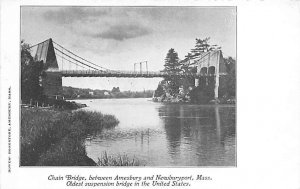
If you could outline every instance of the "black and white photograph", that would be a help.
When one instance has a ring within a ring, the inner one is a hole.
[[[21,91],[20,166],[144,166],[171,167],[190,166],[213,167],[236,167],[236,83],[236,6],[214,7],[142,7],[117,7],[23,6],[21,10],[21,54]]]
[[[0,189],[64,189],[73,188],[94,189],[173,188],[196,189],[300,189],[300,28],[300,0],[249,0],[243,1],[233,0],[63,0],[41,1],[37,0],[0,0]]]

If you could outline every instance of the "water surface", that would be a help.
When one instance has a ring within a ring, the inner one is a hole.
[[[105,130],[99,134],[89,137],[86,141],[86,148],[88,156],[96,161],[105,151],[110,155],[126,154],[130,158],[134,157],[139,160],[141,164],[148,166],[235,166],[236,162],[235,105],[199,105],[177,104],[165,104],[152,102],[148,99],[94,99],[92,100],[76,100],[78,102],[87,104],[86,110],[90,110],[99,111],[103,113],[115,115],[120,122],[115,128]]]

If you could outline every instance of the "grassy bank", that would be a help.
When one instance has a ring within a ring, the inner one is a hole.
[[[109,156],[105,150],[104,152],[98,160],[97,165],[100,166],[142,166],[138,160],[134,158],[132,159],[128,158],[128,156],[124,154],[125,155],[120,155],[120,153],[117,157],[111,156]]]
[[[21,115],[21,166],[86,166],[97,165],[94,161],[87,157],[84,145],[83,143],[85,138],[88,134],[93,134],[102,131],[103,128],[108,128],[116,126],[118,124],[118,120],[114,116],[106,115],[96,112],[78,111],[74,112],[64,111],[47,110],[36,108],[23,108]]]

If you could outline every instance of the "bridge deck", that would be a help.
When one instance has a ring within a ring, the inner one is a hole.
[[[146,78],[163,77],[172,77],[176,76],[183,77],[190,77],[194,78],[205,77],[211,77],[216,75],[205,75],[181,73],[176,73],[156,72],[150,71],[146,72],[142,72],[122,71],[114,71],[108,72],[104,71],[92,70],[63,70],[59,72],[61,72],[63,77],[118,77],[135,78],[142,77]],[[222,75],[227,75],[225,74],[219,74]]]

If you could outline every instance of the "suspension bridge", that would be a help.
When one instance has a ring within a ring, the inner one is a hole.
[[[186,77],[195,79],[195,84],[197,87],[200,78],[215,77],[215,97],[218,97],[218,93],[220,80],[219,77],[227,74],[221,50],[218,50],[205,53],[200,57],[192,62],[187,62],[197,68],[197,73],[183,73],[185,72],[177,73],[179,72],[173,73],[161,71],[148,71],[148,62],[145,61],[134,63],[134,68],[132,71],[124,70],[114,70],[106,68],[82,57],[54,41],[51,38],[30,47],[29,48],[33,56],[36,61],[43,61],[46,74],[46,77],[42,79],[42,86],[44,87],[45,93],[49,96],[60,95],[62,90],[62,77],[112,77],[135,78],[152,78],[159,77],[163,78],[174,77]]]

